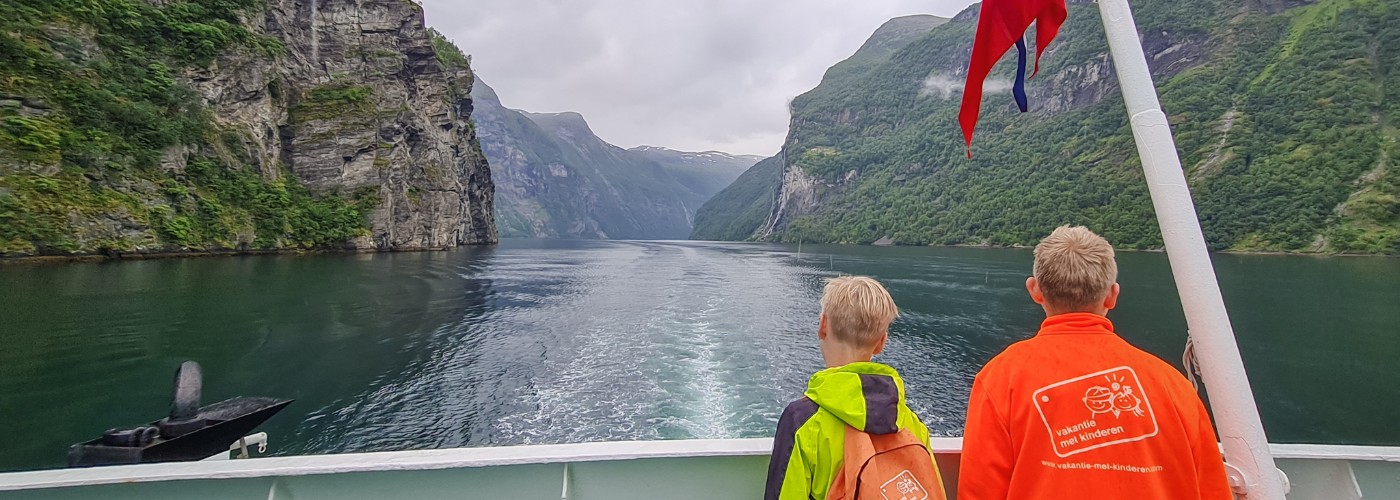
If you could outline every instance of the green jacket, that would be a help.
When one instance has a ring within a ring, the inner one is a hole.
[[[872,434],[888,434],[907,428],[928,447],[929,437],[927,428],[906,405],[904,384],[895,369],[887,365],[870,362],[859,362],[818,372],[811,377],[805,397],[787,405],[779,421],[769,468],[765,500],[824,500],[834,477],[843,465],[844,447],[844,433],[847,425]]]

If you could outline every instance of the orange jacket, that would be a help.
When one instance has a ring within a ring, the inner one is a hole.
[[[1108,318],[1088,313],[1070,313],[1047,318],[1036,337],[1014,344],[990,361],[975,378],[969,403],[958,486],[958,500],[1048,499],[1139,500],[1164,499],[1232,499],[1210,417],[1191,385],[1176,368],[1120,339]]]

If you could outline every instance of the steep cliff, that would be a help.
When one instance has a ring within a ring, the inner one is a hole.
[[[0,117],[6,125],[0,132],[0,255],[316,249],[414,250],[496,242],[492,179],[472,126],[471,73],[461,53],[436,49],[417,3],[398,0],[173,0],[154,2],[95,0],[81,4],[26,0],[0,5],[5,30],[0,30]]]
[[[475,86],[476,116],[484,152],[490,160],[497,189],[497,213],[502,235],[512,237],[615,239],[683,239],[689,235],[694,212],[720,188],[758,158],[733,156],[720,153],[686,153],[657,148],[623,149],[603,141],[594,134],[582,116],[575,113],[529,113],[505,108],[490,87],[478,79]]]
[[[753,238],[756,231],[767,221],[772,209],[774,200],[781,185],[784,171],[784,158],[780,155],[762,160],[739,176],[736,180],[705,203],[696,213],[691,239],[704,240],[745,240]]]
[[[1157,248],[1161,243],[1095,6],[1091,2],[1071,0],[1069,20],[1030,84],[1031,113],[1019,114],[1007,93],[1012,64],[1003,64],[992,74],[972,160],[967,160],[956,115],[978,10],[975,6],[877,62],[866,61],[796,99],[779,175],[745,176],[764,186],[732,186],[709,203],[734,207],[769,206],[767,218],[727,229],[746,238],[867,243],[887,238],[901,244],[1030,244],[1058,224],[1088,224],[1122,247]],[[1400,43],[1400,0],[1261,0],[1241,3],[1218,0],[1143,0],[1133,4],[1148,61],[1174,129],[1208,241],[1213,249],[1374,253],[1400,253],[1400,170],[1389,166],[1400,142],[1394,125],[1400,77],[1396,56],[1381,48]],[[702,208],[696,227],[710,227],[709,218],[736,219],[740,212]],[[753,197],[772,192],[767,202]]]
[[[785,204],[797,194],[798,182],[784,183],[784,178],[793,177],[794,182],[806,177],[804,173],[789,169],[785,149],[777,155],[758,162],[729,185],[715,194],[697,211],[691,238],[699,240],[741,240],[770,237],[774,229],[783,219],[790,208]],[[895,18],[881,25],[854,54],[828,69],[818,88],[848,87],[868,72],[886,62],[896,53],[911,43],[924,37],[934,28],[947,23],[951,19],[928,15],[914,15]],[[814,203],[813,192],[802,197],[807,204]],[[849,111],[844,111],[844,119],[850,119]],[[813,183],[807,181],[806,186],[815,187]],[[815,207],[803,207],[804,212]],[[797,126],[795,113],[793,127]]]

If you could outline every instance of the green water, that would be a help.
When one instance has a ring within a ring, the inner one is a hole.
[[[939,435],[960,435],[969,383],[980,365],[1008,344],[1032,334],[1042,315],[1022,290],[1031,255],[1023,250],[802,246],[688,242],[519,241],[495,248],[412,254],[244,257],[0,267],[0,423],[10,430],[0,442],[0,471],[61,466],[68,444],[94,437],[107,428],[153,421],[168,410],[171,372],[186,358],[204,364],[206,403],[238,395],[288,396],[298,401],[266,424],[276,455],[608,440],[752,437],[768,436],[784,403],[799,396],[808,375],[821,366],[814,340],[821,280],[842,273],[874,275],[886,283],[903,310],[882,360],[900,369],[909,383],[911,404]],[[1273,442],[1400,444],[1400,280],[1400,259],[1217,255],[1214,259],[1267,430]],[[1164,255],[1155,252],[1119,254],[1123,297],[1112,317],[1124,337],[1178,365],[1186,328]]]

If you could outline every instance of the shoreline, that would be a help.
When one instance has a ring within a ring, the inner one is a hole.
[[[56,265],[72,263],[81,263],[229,257],[256,256],[301,256],[433,252],[450,251],[463,248],[493,247],[498,243],[464,245],[453,247],[437,247],[402,249],[364,249],[356,248],[334,249],[260,250],[210,250],[188,251],[132,252],[98,253],[59,255],[0,256],[0,267],[15,265]],[[1372,254],[1272,251],[1249,251],[1223,250],[1208,252],[1212,255],[1281,256],[1326,258],[1347,257],[1382,258],[1400,258],[1400,254]],[[948,245],[905,245],[901,244],[879,245],[868,243],[848,243],[810,242],[810,244],[886,248],[942,248],[1031,250],[1033,246],[1011,245],[954,244]],[[1154,253],[1166,253],[1164,248],[1149,249],[1115,248],[1115,252]],[[796,243],[745,241],[715,241],[726,243],[761,243],[791,245]],[[624,240],[590,239],[589,241],[620,241]],[[698,242],[707,240],[680,240]]]
[[[113,262],[130,261],[161,260],[258,256],[306,256],[329,255],[356,255],[365,254],[435,252],[450,251],[463,248],[493,247],[499,243],[490,243],[449,247],[432,247],[401,249],[363,249],[357,248],[335,249],[261,250],[219,250],[97,253],[64,255],[0,256],[0,267],[27,265],[57,265],[73,263]]]
[[[1400,258],[1400,254],[1333,253],[1321,252],[1309,252],[1254,250],[1221,250],[1207,252],[1211,255],[1285,256],[1329,258],[1338,257]],[[826,245],[857,246],[883,248],[952,248],[1032,250],[1034,246],[1020,245],[955,244],[910,245],[897,243],[879,245],[872,243],[843,243],[821,242],[804,242],[805,244]],[[1115,248],[1114,252],[1157,253],[1166,253],[1165,248],[1144,249],[1126,248]],[[737,242],[769,243],[787,245],[797,245],[797,243],[785,242],[739,241],[729,241]]]

